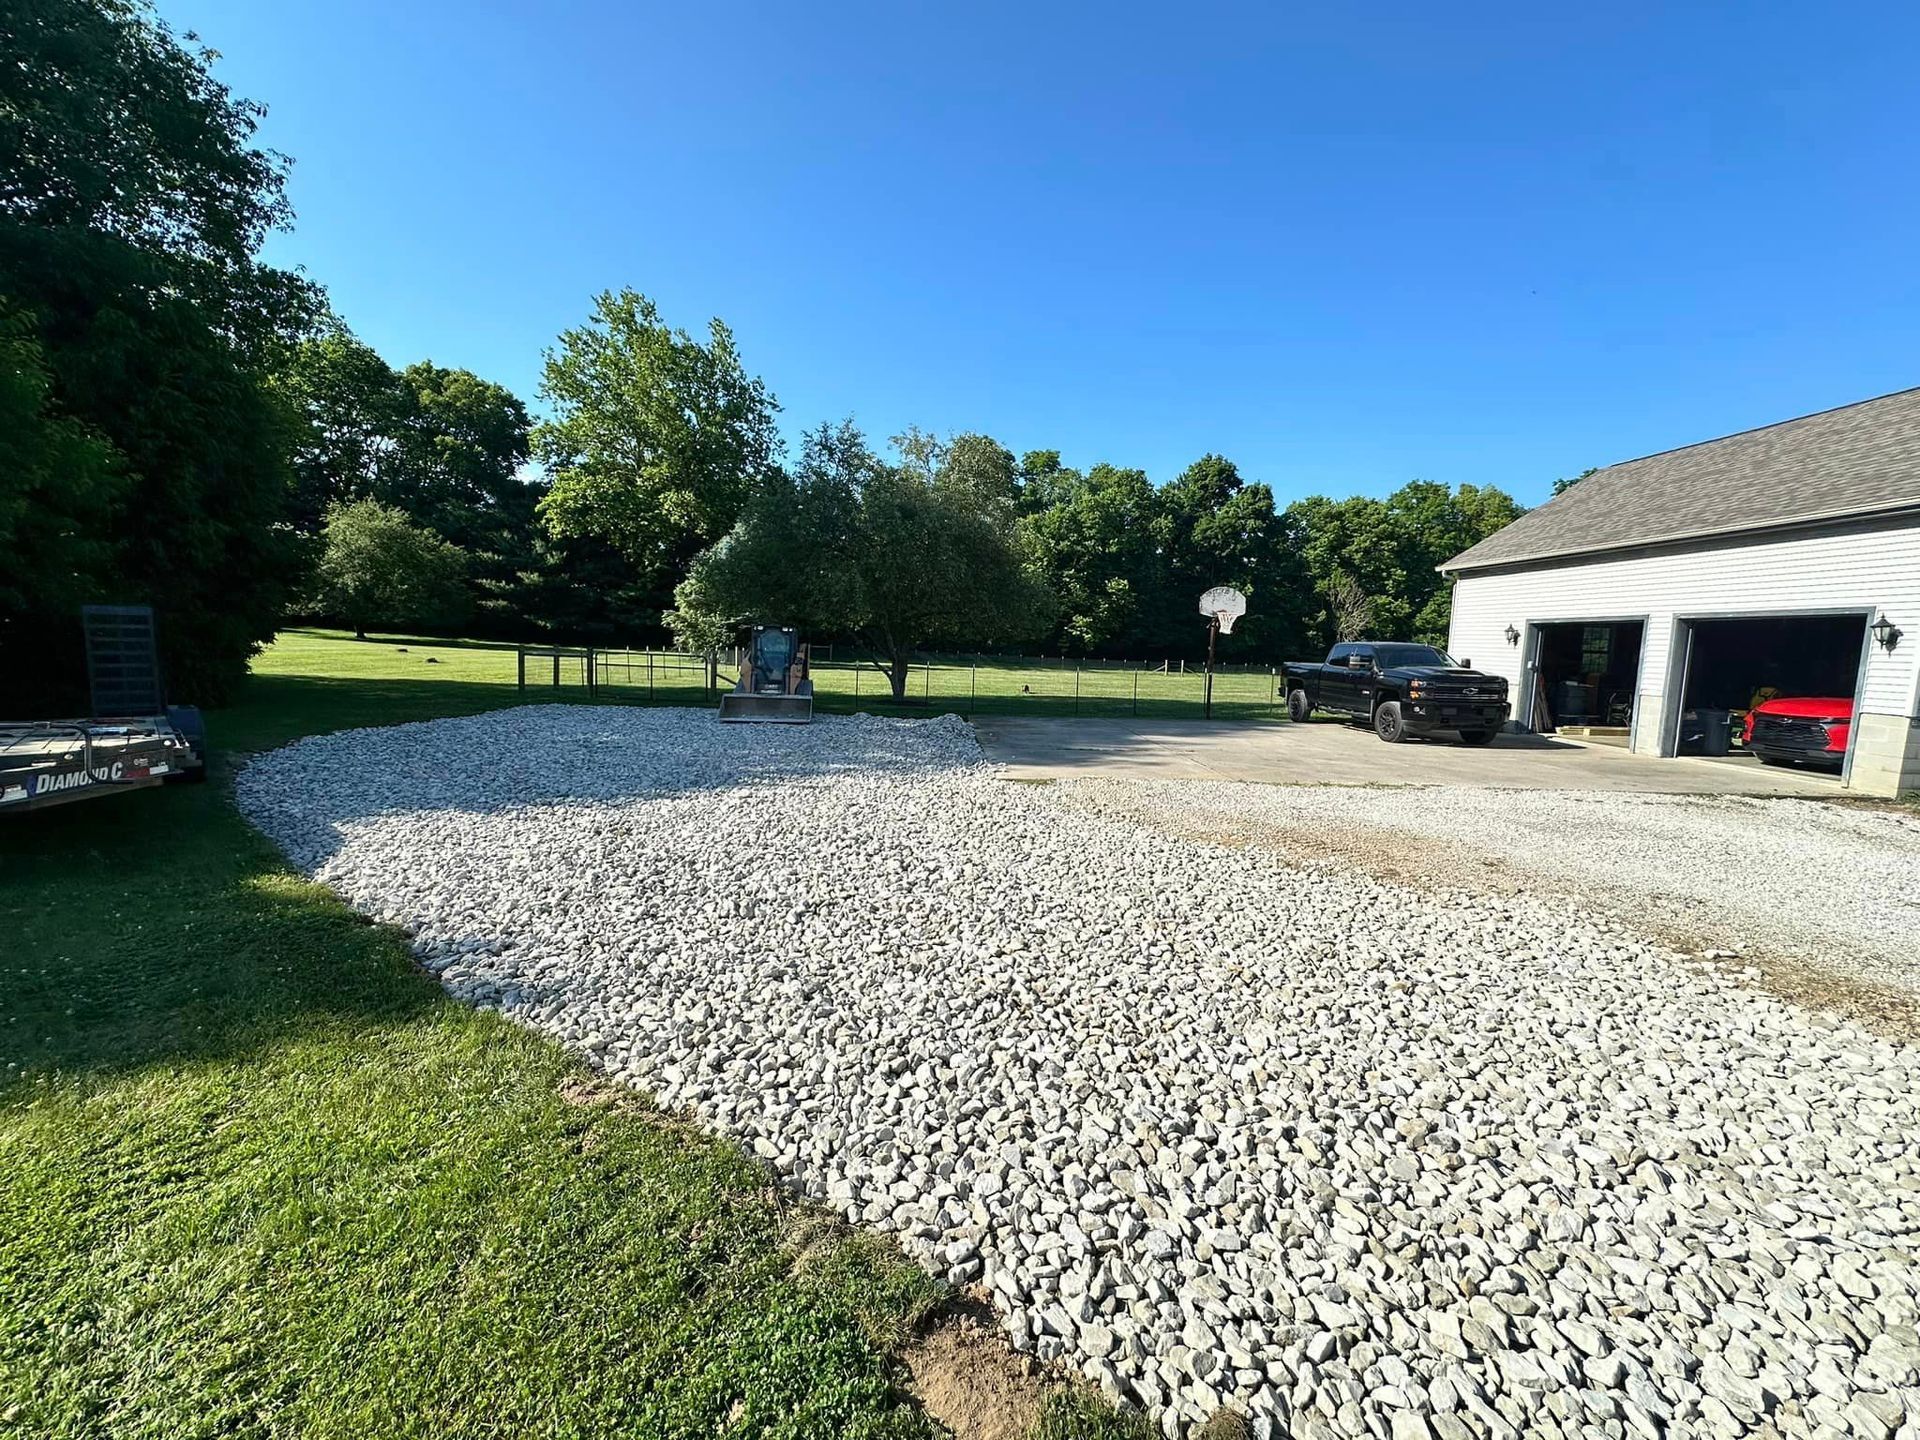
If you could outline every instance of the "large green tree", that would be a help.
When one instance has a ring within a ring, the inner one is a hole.
[[[464,617],[468,601],[463,581],[467,558],[458,548],[411,520],[401,511],[371,499],[331,504],[324,518],[321,555],[315,572],[316,604],[324,612],[345,622],[361,640],[374,625],[390,628],[436,628],[454,624]]]
[[[1212,454],[1201,457],[1159,491],[1155,535],[1161,558],[1161,587],[1145,630],[1151,644],[1168,654],[1193,655],[1205,647],[1207,628],[1196,607],[1200,594],[1216,585],[1234,586],[1248,596],[1248,615],[1218,646],[1225,658],[1275,658],[1294,647],[1301,630],[1304,579],[1268,485],[1245,481],[1234,464],[1224,456]]]
[[[1313,585],[1318,606],[1309,621],[1317,644],[1341,638],[1336,610],[1352,611],[1350,605],[1334,606],[1337,576],[1371,601],[1371,624],[1375,638],[1445,643],[1450,613],[1451,587],[1436,567],[1525,512],[1510,496],[1497,488],[1462,485],[1454,490],[1436,482],[1414,481],[1384,499],[1358,496],[1336,501],[1323,496],[1310,497],[1290,505],[1285,517]]]
[[[550,577],[538,573],[554,558],[537,524],[536,505],[545,491],[522,473],[529,456],[530,419],[523,403],[506,388],[464,370],[420,362],[397,371],[337,321],[326,333],[296,347],[275,381],[277,391],[298,420],[293,458],[295,477],[291,521],[302,531],[315,531],[328,507],[340,501],[374,499],[394,508],[467,553],[469,585],[482,628],[491,633],[520,633],[536,620],[537,598],[551,595]]]
[[[1153,529],[1159,500],[1144,471],[1099,464],[1084,474],[1061,467],[1053,451],[1029,457],[1029,493],[1036,484],[1044,488],[1045,500],[1020,520],[1038,572],[1058,608],[1056,640],[1060,650],[1077,654],[1101,654],[1133,643],[1143,649],[1139,631],[1144,607],[1158,591],[1158,557]]]
[[[0,557],[0,616],[28,614],[37,607],[71,613],[111,582],[115,550],[110,538],[111,520],[127,484],[111,445],[81,423],[51,412],[52,386],[39,343],[25,320],[0,311]]]
[[[643,581],[675,581],[693,557],[731,529],[750,497],[776,468],[775,401],[762,383],[746,374],[730,330],[715,318],[704,342],[665,324],[652,300],[629,289],[599,295],[588,324],[565,332],[547,357],[541,391],[553,415],[534,431],[534,450],[552,482],[540,510],[555,538],[604,540],[623,555]]]
[[[448,540],[477,555],[500,545],[503,531],[521,530],[533,520],[532,493],[520,474],[530,455],[530,418],[524,405],[509,389],[462,369],[448,369],[423,360],[406,367],[400,377],[413,402],[415,418],[404,448],[409,489],[406,509]]]
[[[27,326],[31,345],[9,349],[13,385],[38,386],[39,447],[84,433],[119,480],[87,533],[110,552],[87,563],[86,598],[156,605],[171,687],[185,699],[218,700],[233,686],[253,649],[273,632],[294,567],[281,523],[289,482],[285,423],[264,381],[284,347],[311,327],[319,302],[308,282],[258,261],[265,234],[288,220],[282,160],[253,143],[260,108],[234,96],[211,74],[212,52],[182,42],[144,7],[127,0],[13,0],[0,11],[0,301]],[[73,701],[79,653],[72,584],[28,580],[0,611],[0,674],[37,680],[29,704]]]
[[[337,501],[375,498],[397,505],[409,429],[414,423],[416,407],[412,393],[382,356],[336,320],[325,332],[293,347],[273,379],[274,389],[296,421],[291,452],[293,475],[289,521],[303,531],[317,532],[329,507]]]
[[[277,391],[300,421],[293,454],[296,502],[290,516],[296,524],[313,525],[335,501],[369,498],[393,506],[462,548],[480,552],[498,543],[501,528],[527,527],[538,495],[521,476],[530,454],[530,419],[525,406],[509,389],[462,369],[450,369],[423,360],[396,372],[379,354],[336,322],[327,333],[295,347],[274,382]]]
[[[938,644],[988,645],[1031,638],[1047,621],[1045,598],[1016,534],[1012,501],[969,468],[954,469],[923,453],[893,465],[876,456],[850,421],[809,432],[793,475],[775,474],[753,495],[735,529],[697,559],[677,593],[674,620],[681,633],[704,636],[751,621],[800,625],[817,634],[851,634],[887,676],[895,701],[902,701],[914,653]]]

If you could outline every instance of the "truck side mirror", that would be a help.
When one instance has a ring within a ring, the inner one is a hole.
[[[1472,669],[1472,663],[1470,659],[1462,657],[1458,662],[1459,668],[1468,669]]]

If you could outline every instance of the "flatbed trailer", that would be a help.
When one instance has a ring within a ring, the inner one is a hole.
[[[90,605],[80,608],[87,658],[90,716],[72,719],[0,720],[0,815],[24,813],[55,805],[154,786],[168,781],[205,779],[205,741],[200,711],[191,706],[168,705],[162,681],[153,610],[149,606]]]
[[[204,742],[198,732],[197,712],[178,712],[153,717],[0,723],[0,815],[38,810],[54,805],[158,785],[170,779],[191,780],[205,778]]]

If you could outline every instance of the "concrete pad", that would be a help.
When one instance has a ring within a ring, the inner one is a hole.
[[[1489,747],[1470,747],[1439,740],[1386,745],[1369,730],[1335,721],[1289,722],[1102,719],[980,716],[973,725],[988,758],[1005,765],[1011,778],[1035,779],[1093,775],[1247,781],[1278,784],[1433,785],[1686,794],[1837,796],[1845,794],[1835,777],[1821,773],[1765,767],[1751,757],[1651,759],[1608,746],[1533,735],[1503,734]]]

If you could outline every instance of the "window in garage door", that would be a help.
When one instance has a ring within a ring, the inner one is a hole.
[[[1768,698],[1820,698],[1853,703],[1864,658],[1865,614],[1777,615],[1684,620],[1684,679],[1675,748],[1681,754],[1724,754],[1738,749],[1744,715],[1755,705]]]

